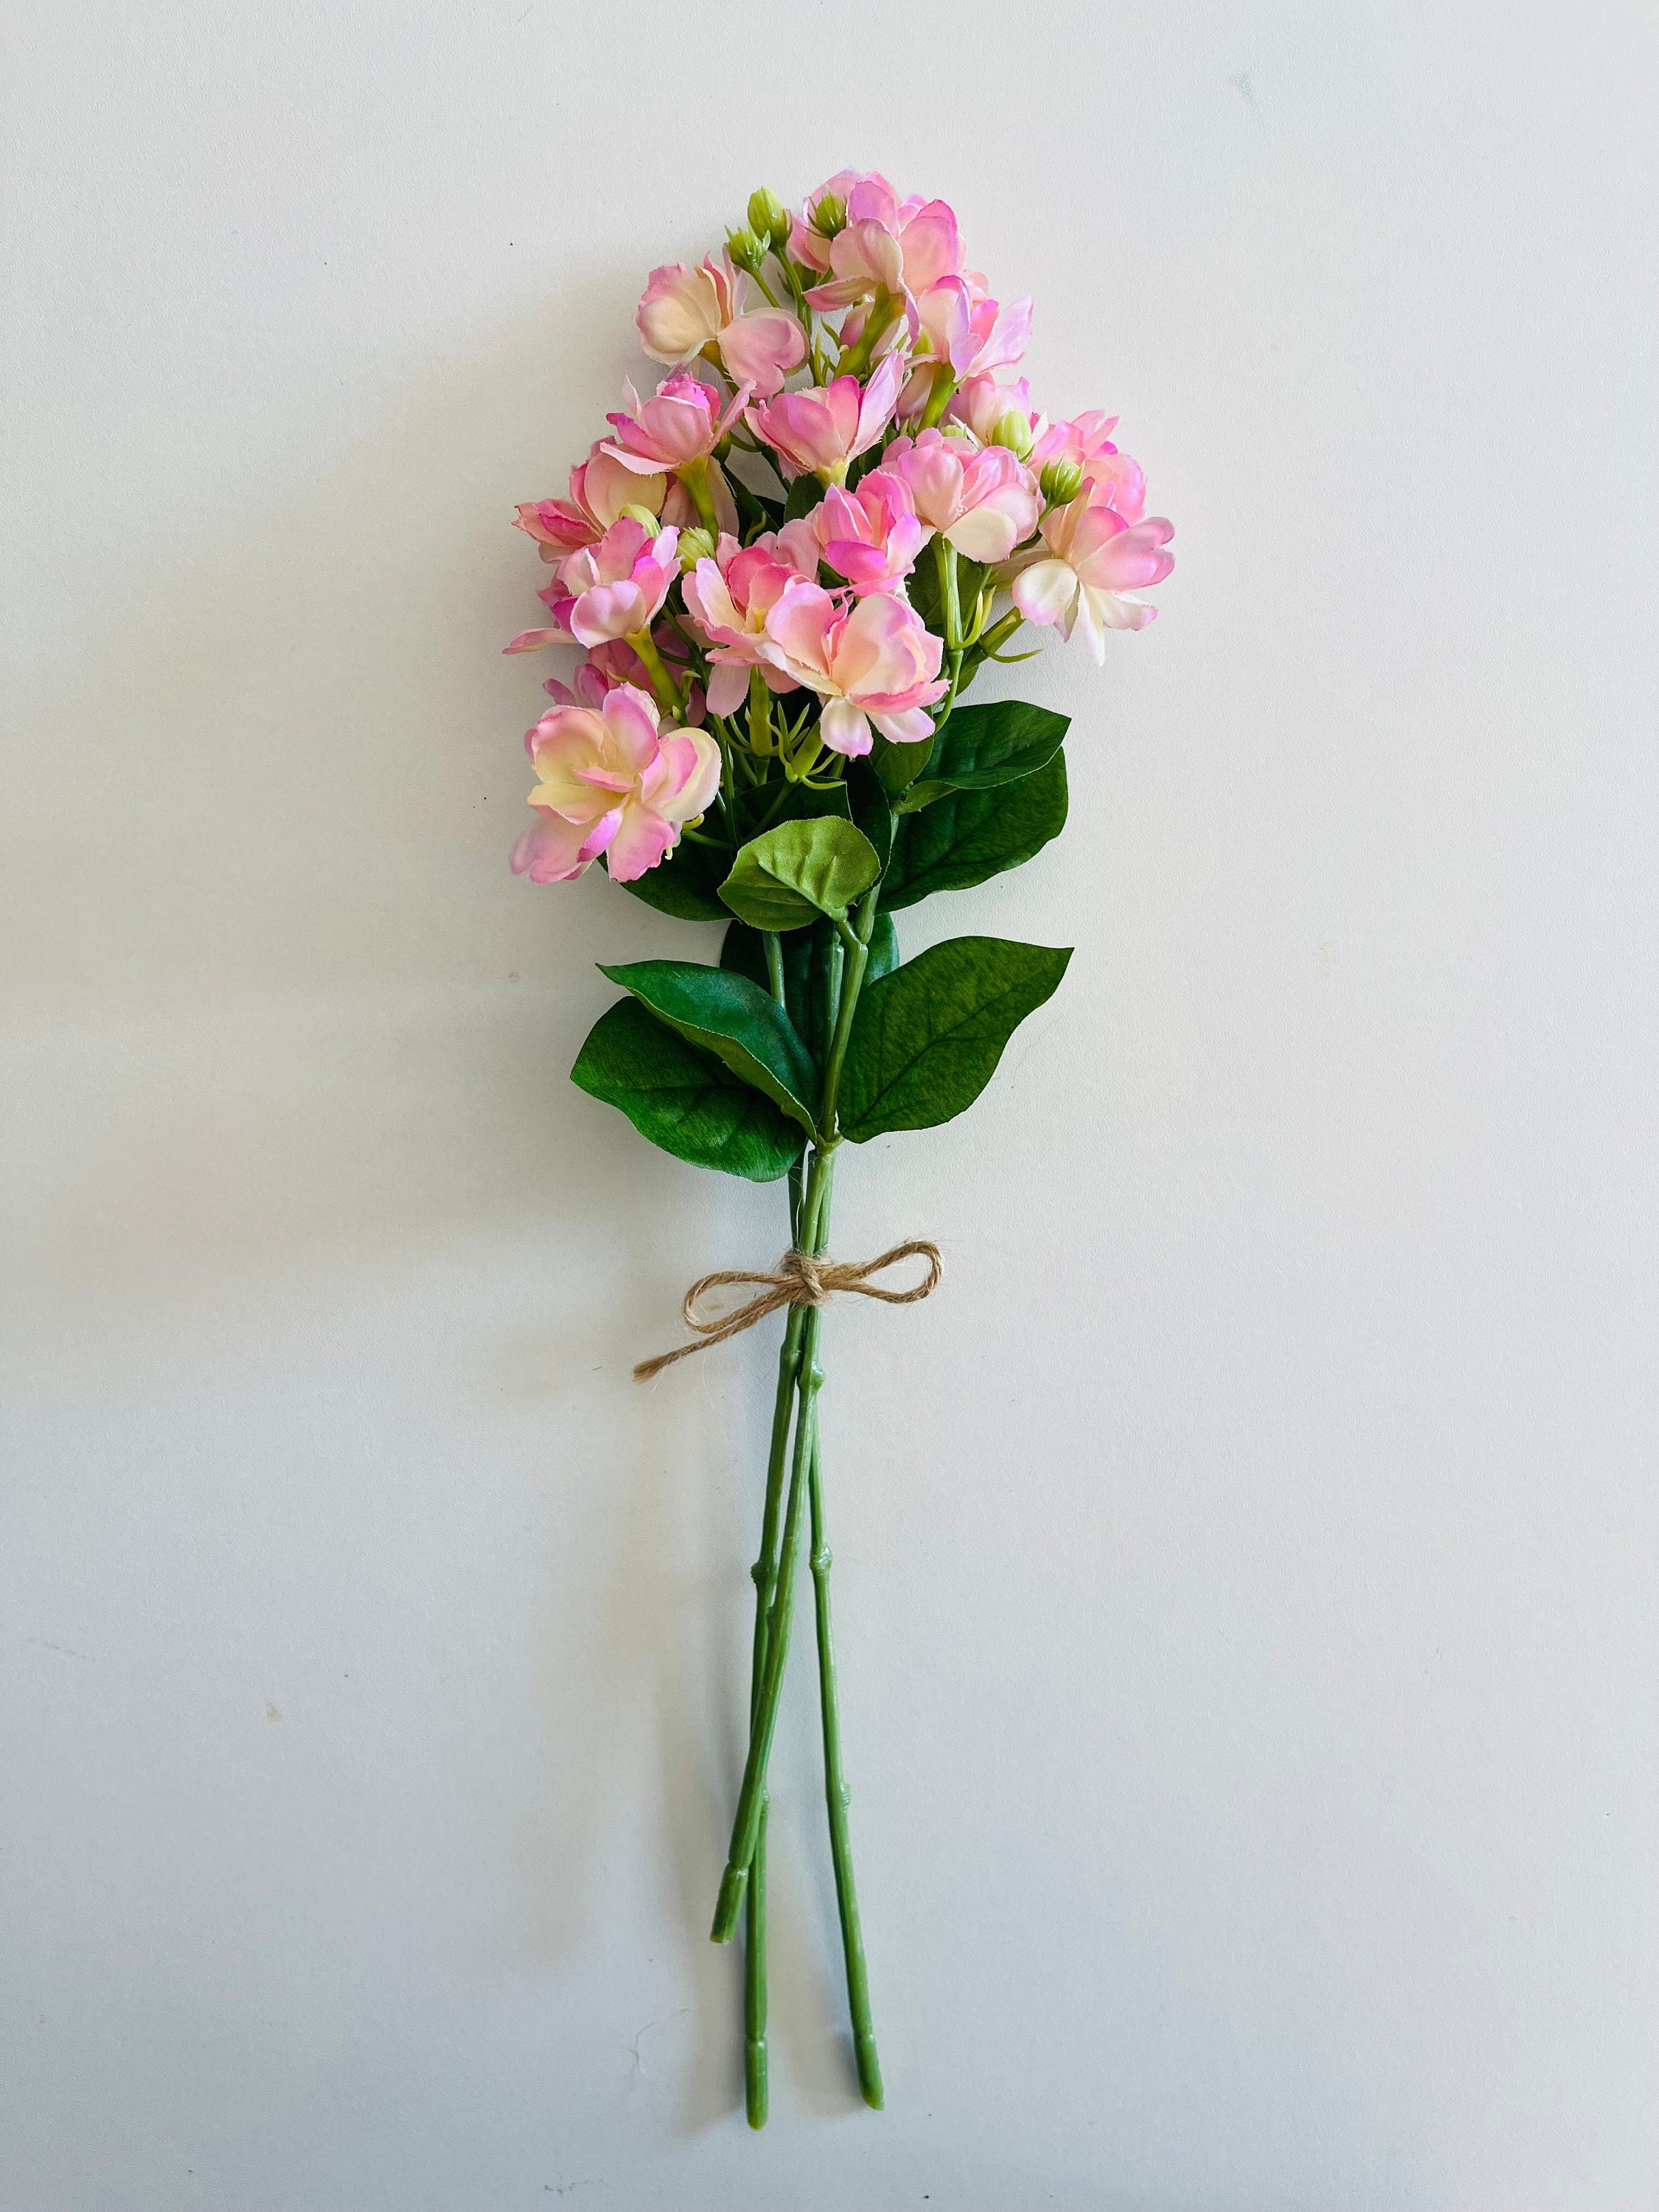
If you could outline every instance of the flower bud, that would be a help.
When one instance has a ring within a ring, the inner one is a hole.
[[[790,228],[790,215],[778,197],[768,189],[760,188],[751,194],[747,205],[748,227],[757,240],[781,248],[787,238]]]
[[[826,192],[817,203],[811,217],[811,228],[821,238],[832,239],[847,227],[848,213],[845,201],[838,195]]]
[[[1035,443],[1029,416],[1016,409],[1005,413],[997,422],[988,442],[1008,449],[1023,462],[1030,456]]]
[[[752,274],[757,272],[764,260],[767,248],[748,228],[740,228],[727,234],[726,250],[734,264]]]
[[[1083,482],[1083,471],[1079,463],[1056,459],[1047,464],[1041,472],[1040,485],[1044,501],[1050,506],[1066,505],[1077,496]]]
[[[682,572],[690,572],[701,560],[714,557],[716,549],[714,536],[705,528],[695,526],[682,529],[678,539],[678,553]]]
[[[654,538],[659,532],[662,526],[659,517],[641,504],[627,503],[621,507],[620,514],[634,520],[646,531],[648,537]]]

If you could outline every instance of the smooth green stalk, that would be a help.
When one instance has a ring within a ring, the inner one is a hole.
[[[792,1326],[799,1315],[799,1360],[793,1377],[799,1406],[775,1593],[769,1607],[760,1689],[751,1713],[751,1735],[728,1855],[711,1931],[715,1942],[731,1942],[744,1901],[764,1810],[766,1773],[788,1651],[800,1547],[808,1453],[816,1426],[816,1401],[823,1374],[816,1361],[823,1311],[818,1306],[792,1310]],[[820,1251],[827,1236],[833,1152],[821,1146],[814,1150],[807,1177],[799,1249]]]
[[[878,885],[872,888],[860,904],[857,927],[847,955],[845,983],[839,990],[836,1017],[825,1064],[823,1089],[819,1117],[819,1146],[834,1145],[840,1141],[835,1129],[841,1077],[851,1033],[853,1018],[868,959],[869,943],[875,922]],[[838,958],[842,950],[839,941],[832,940],[831,953]]]
[[[751,1675],[751,1729],[759,1698],[765,1662],[769,1615],[778,1581],[777,1528],[801,1334],[799,1308],[791,1310],[781,1352],[759,1555],[752,1570],[757,1597]],[[765,2126],[770,2107],[767,2038],[769,2002],[767,1922],[766,1847],[769,1807],[764,1801],[747,1895],[744,1975],[744,2063],[746,2115],[751,2129]],[[771,994],[781,1008],[786,1002],[780,939],[774,931],[763,933]],[[799,1167],[791,1173],[792,1231],[799,1207]]]
[[[902,300],[895,300],[884,287],[878,287],[866,313],[865,326],[855,345],[836,361],[836,377],[852,374],[861,378],[866,374],[874,349],[897,319],[902,307]]]
[[[778,1583],[778,1522],[802,1335],[801,1309],[790,1310],[780,1358],[760,1550],[752,1573],[756,1587],[756,1618],[751,1670],[751,1730],[758,1707],[767,1657],[769,1616]],[[768,1806],[763,1796],[748,1893],[744,1989],[745,2100],[749,2123],[756,2130],[766,2124],[769,2100],[767,2035],[768,2002],[765,1840]]]
[[[957,388],[957,380],[948,363],[941,362],[935,370],[933,384],[919,428],[937,428]]]
[[[708,459],[700,456],[686,463],[676,472],[692,498],[701,524],[718,542],[720,527],[710,495],[708,478]]]
[[[832,1556],[825,1534],[821,1481],[821,1447],[815,1432],[809,1473],[811,1553],[827,1807],[857,2073],[864,2100],[873,2110],[884,2108],[884,2089],[870,2005],[867,1971],[852,1860],[848,1814],[850,1795],[842,1762],[836,1676],[830,1613],[830,1580]],[[759,1869],[765,1836],[763,1822],[755,1866]]]
[[[748,701],[749,745],[757,755],[768,756],[774,750],[771,717],[771,693],[759,668],[751,669],[749,684]]]
[[[644,665],[658,705],[664,712],[679,715],[684,710],[684,702],[678,684],[665,665],[647,626],[627,635],[627,641]]]

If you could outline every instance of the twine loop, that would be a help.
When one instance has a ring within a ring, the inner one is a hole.
[[[938,1247],[929,1240],[912,1240],[894,1247],[867,1262],[847,1263],[793,1249],[785,1254],[774,1274],[720,1270],[701,1278],[686,1292],[682,1309],[684,1321],[697,1340],[635,1365],[635,1380],[643,1382],[680,1359],[744,1332],[773,1313],[791,1306],[823,1307],[837,1293],[850,1292],[895,1304],[912,1304],[930,1296],[942,1279],[942,1260]],[[710,1291],[734,1285],[763,1285],[757,1294],[730,1312],[705,1316],[700,1303]],[[896,1291],[880,1287],[870,1279],[913,1256],[927,1261],[924,1279],[909,1289]]]

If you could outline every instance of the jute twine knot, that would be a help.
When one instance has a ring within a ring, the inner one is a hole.
[[[643,1382],[677,1361],[750,1328],[771,1314],[790,1306],[820,1307],[837,1292],[851,1292],[897,1305],[928,1297],[942,1279],[942,1261],[938,1247],[929,1240],[914,1240],[895,1246],[870,1261],[848,1264],[792,1249],[784,1255],[775,1274],[719,1270],[693,1283],[683,1301],[682,1317],[698,1340],[635,1365],[635,1380]],[[732,1285],[763,1285],[757,1295],[725,1315],[705,1317],[699,1310],[701,1301],[710,1291]],[[910,1257],[926,1259],[926,1277],[911,1289],[896,1291],[878,1287],[870,1278]]]

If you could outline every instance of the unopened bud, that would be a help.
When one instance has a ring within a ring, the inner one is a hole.
[[[1018,410],[1011,410],[1000,417],[993,430],[989,443],[1009,449],[1022,462],[1030,456],[1035,443],[1029,416]]]
[[[840,196],[833,193],[825,193],[818,201],[811,216],[811,228],[824,239],[832,239],[846,228],[848,220],[847,204]]]
[[[790,228],[789,213],[776,195],[768,189],[760,188],[751,194],[747,205],[748,226],[757,239],[781,248],[787,238]]]
[[[752,274],[757,272],[764,260],[767,248],[746,226],[727,233],[726,249],[733,263]]]
[[[689,572],[702,560],[714,557],[716,550],[714,536],[706,529],[698,526],[681,529],[678,540],[678,555],[682,570]]]
[[[1080,463],[1056,459],[1047,464],[1041,472],[1040,485],[1043,499],[1050,506],[1066,505],[1077,496],[1083,482],[1083,471]]]
[[[647,507],[637,503],[627,503],[621,507],[620,514],[634,520],[644,528],[648,537],[655,538],[662,527],[659,518]]]

